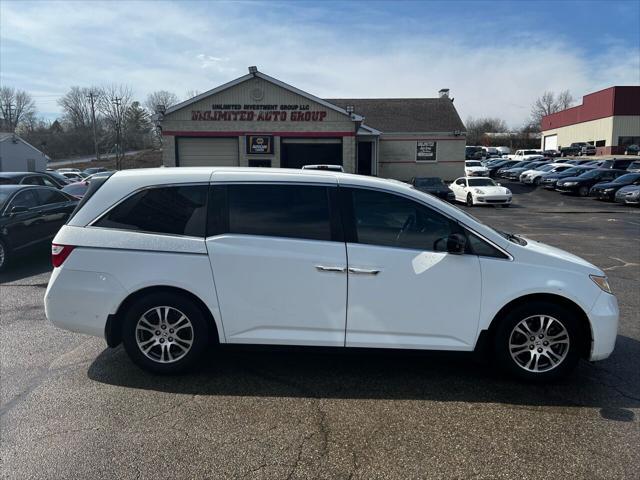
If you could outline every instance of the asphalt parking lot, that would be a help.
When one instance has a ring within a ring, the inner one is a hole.
[[[331,478],[636,478],[640,463],[640,228],[640,210],[506,183],[516,194],[512,208],[474,207],[470,212],[491,225],[566,249],[605,269],[621,306],[621,321],[615,353],[607,360],[594,364],[582,361],[573,377],[552,385],[535,386],[512,381],[470,355],[241,349],[214,353],[197,372],[181,377],[156,377],[139,371],[120,348],[107,350],[103,340],[57,330],[45,320],[42,301],[49,274],[48,251],[35,253],[0,278],[1,473],[3,478]]]

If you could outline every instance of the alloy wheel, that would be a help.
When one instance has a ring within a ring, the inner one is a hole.
[[[473,198],[471,194],[470,193],[467,195],[467,199],[466,202],[467,206],[472,207],[473,205]]]
[[[521,368],[529,372],[536,373],[547,372],[559,366],[567,357],[570,347],[570,340],[568,331],[560,321],[548,315],[535,315],[526,318],[516,324],[509,337],[509,351],[512,359]]]
[[[173,363],[184,357],[192,347],[194,339],[194,330],[192,322],[184,313],[174,307],[166,306],[157,306],[148,310],[138,319],[135,329],[135,337],[138,348],[146,357],[155,362],[162,363]]]

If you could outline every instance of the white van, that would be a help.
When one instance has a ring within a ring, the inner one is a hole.
[[[63,329],[104,337],[110,347],[122,343],[133,361],[144,369],[165,373],[181,371],[199,360],[204,350],[218,343],[472,351],[487,347],[499,365],[521,378],[545,380],[569,373],[581,356],[594,361],[608,357],[615,345],[619,309],[603,271],[579,257],[541,243],[492,229],[453,206],[400,182],[327,171],[219,167],[215,168],[171,168],[123,171],[94,180],[76,212],[57,235],[51,248],[54,268],[44,299],[47,319]]]

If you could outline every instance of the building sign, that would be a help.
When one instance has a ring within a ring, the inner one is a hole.
[[[323,122],[327,114],[327,111],[315,110],[311,110],[311,105],[285,104],[280,105],[226,104],[213,104],[211,110],[192,110],[192,121],[237,121],[276,122],[280,121],[303,122]]]
[[[418,141],[417,144],[416,157],[416,161],[436,161],[436,146],[437,142],[433,141]]]
[[[246,147],[247,154],[273,154],[273,136],[267,135],[249,135],[246,137],[247,145],[247,149]]]

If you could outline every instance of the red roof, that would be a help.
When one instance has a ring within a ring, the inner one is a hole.
[[[603,90],[586,95],[583,98],[582,104],[550,115],[544,116],[541,121],[541,130],[545,131],[570,125],[618,115],[640,115],[640,86],[615,86]]]

